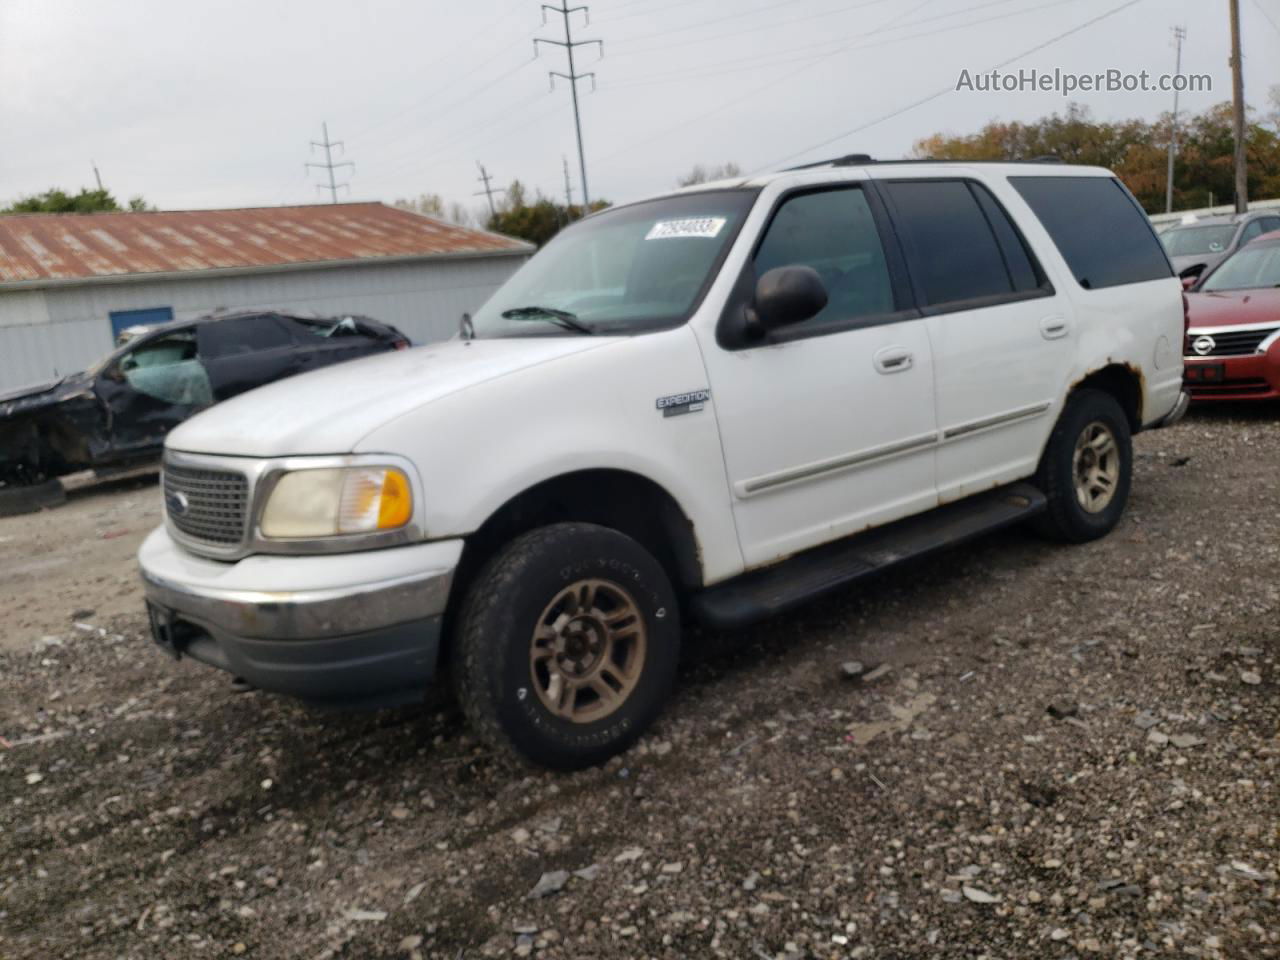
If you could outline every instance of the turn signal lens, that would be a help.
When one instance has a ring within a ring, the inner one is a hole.
[[[261,529],[264,536],[275,538],[312,538],[393,530],[404,526],[411,520],[413,509],[411,488],[405,472],[393,467],[352,467],[299,470],[285,474],[276,484],[262,513]]]
[[[338,533],[352,533],[394,529],[405,525],[412,515],[412,502],[407,476],[396,468],[353,468],[346,471],[338,516]]]

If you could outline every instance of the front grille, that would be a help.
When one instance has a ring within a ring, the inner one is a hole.
[[[1262,342],[1276,332],[1280,327],[1262,329],[1243,330],[1224,332],[1215,332],[1211,330],[1189,334],[1189,346],[1194,344],[1199,337],[1208,336],[1214,340],[1215,345],[1209,353],[1201,354],[1193,350],[1188,351],[1188,357],[1237,356],[1254,354]]]
[[[248,480],[238,472],[182,467],[166,463],[163,470],[163,478],[166,512],[171,523],[185,536],[217,546],[235,546],[243,541],[248,510]]]

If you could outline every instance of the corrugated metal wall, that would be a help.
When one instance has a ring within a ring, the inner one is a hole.
[[[110,311],[171,306],[176,319],[188,319],[220,309],[271,308],[321,314],[361,313],[397,326],[417,344],[443,339],[455,333],[461,313],[476,310],[525,260],[511,256],[386,265],[367,265],[204,279],[112,283],[38,291],[0,292],[0,392],[82,369],[112,349]]]

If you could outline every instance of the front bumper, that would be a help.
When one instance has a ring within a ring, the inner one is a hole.
[[[419,699],[435,672],[443,614],[463,541],[451,540],[349,554],[314,556],[251,556],[233,563],[204,559],[185,552],[163,528],[154,531],[141,546],[138,559],[155,635],[168,651],[232,672],[259,688],[332,704],[388,703]]]
[[[1180,393],[1173,409],[1155,424],[1155,428],[1163,428],[1175,425],[1184,418],[1190,405],[1191,395],[1185,388]]]
[[[1280,398],[1280,342],[1265,353],[1242,356],[1208,357],[1185,357],[1186,383],[1194,402],[1217,401],[1262,400]],[[1221,378],[1210,380],[1201,378],[1201,371],[1216,369],[1222,370]]]

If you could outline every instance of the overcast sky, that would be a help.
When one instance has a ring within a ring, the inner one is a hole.
[[[575,203],[580,189],[569,91],[561,80],[551,92],[546,71],[566,68],[561,50],[547,46],[533,59],[533,37],[564,38],[559,16],[542,26],[538,0],[222,0],[214,4],[164,0],[0,0],[0,202],[56,185],[72,190],[93,184],[92,159],[118,199],[138,194],[165,209],[317,202],[320,173],[302,168],[325,120],[333,139],[345,140],[352,199],[391,199],[432,191],[474,205],[478,159],[504,184],[513,178],[563,197],[562,157],[570,158]],[[582,115],[591,196],[623,201],[668,188],[693,164],[734,161],[747,170],[858,151],[891,158],[934,131],[971,132],[991,118],[1029,120],[1066,107],[1060,94],[951,92],[858,132],[839,136],[955,85],[962,69],[981,72],[1119,7],[1123,9],[1022,59],[1010,68],[1173,72],[1172,24],[1187,26],[1183,71],[1211,74],[1213,92],[1183,95],[1182,106],[1193,111],[1230,98],[1227,0],[770,0],[596,0],[588,27],[574,15],[575,39],[603,39],[604,54],[581,47],[577,69],[595,71],[598,89],[582,81]],[[1280,81],[1280,0],[1241,0],[1247,100],[1265,108],[1267,89]],[[1077,93],[1098,118],[1154,117],[1171,106],[1171,95],[1159,93]]]

